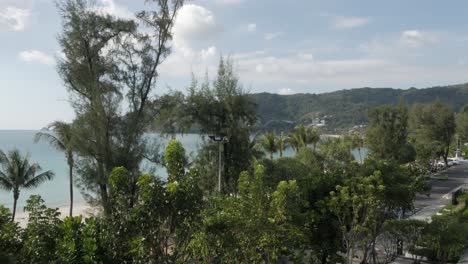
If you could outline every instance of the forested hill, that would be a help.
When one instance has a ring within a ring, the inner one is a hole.
[[[415,103],[428,103],[438,98],[442,102],[451,105],[456,112],[463,106],[468,103],[468,83],[459,85],[441,86],[422,89],[363,88],[344,90],[320,94],[304,94],[282,95],[266,93],[251,94],[258,106],[258,112],[261,124],[259,128],[268,129],[281,129],[281,127],[288,126],[286,120],[295,122],[294,123],[303,121],[308,122],[315,118],[326,119],[327,128],[336,129],[347,128],[353,126],[367,123],[367,110],[373,107],[384,104],[395,104],[399,102],[402,97],[409,106]]]

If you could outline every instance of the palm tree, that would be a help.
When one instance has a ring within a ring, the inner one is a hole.
[[[275,131],[271,133],[268,133],[264,134],[262,138],[260,138],[259,142],[258,142],[262,149],[266,152],[270,154],[270,159],[273,159],[273,154],[277,152],[279,150],[278,149]]]
[[[73,206],[73,175],[74,159],[73,134],[72,129],[72,125],[64,122],[56,121],[49,125],[48,128],[52,130],[52,134],[49,130],[37,132],[34,140],[36,143],[41,140],[45,141],[58,150],[64,152],[66,158],[69,170],[69,183],[70,203],[69,216],[72,216]]]
[[[13,207],[12,222],[15,217],[17,201],[19,197],[21,189],[29,189],[37,187],[42,183],[53,178],[54,174],[52,171],[48,171],[38,174],[42,170],[38,163],[30,164],[29,159],[29,155],[22,156],[19,151],[17,149],[10,151],[7,156],[4,152],[0,151],[0,162],[1,166],[0,175],[0,188],[10,191],[13,190],[13,194],[14,202]]]
[[[298,134],[297,132],[296,134],[294,130],[293,132],[291,132],[287,138],[287,142],[291,148],[295,150],[296,152],[296,153],[303,147],[303,143],[301,138]]]
[[[288,147],[288,138],[285,136],[284,135],[282,131],[280,135],[277,139],[277,145],[279,152],[280,159],[283,155],[283,151]]]
[[[308,127],[306,131],[306,144],[312,144],[313,146],[313,150],[316,151],[316,148],[317,144],[320,140],[320,131],[316,128],[312,127]]]
[[[364,146],[364,140],[362,136],[358,133],[357,134],[356,132],[351,135],[350,136],[350,140],[351,146],[353,149],[357,149],[358,151],[360,162],[361,164],[363,161],[361,153],[361,150]]]
[[[307,131],[304,125],[298,125],[300,126],[295,127],[288,137],[287,141],[290,146],[297,152],[302,148],[306,147],[307,145]]]

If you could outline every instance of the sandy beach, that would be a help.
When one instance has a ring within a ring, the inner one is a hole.
[[[75,204],[73,210],[73,216],[78,216],[80,215],[84,217],[88,217],[99,214],[99,212],[100,212],[98,208],[94,208],[87,204],[88,203],[82,202],[84,203]],[[21,227],[24,228],[27,226],[28,218],[28,212],[24,212],[23,208],[18,208],[17,215],[16,213],[15,221],[18,222]],[[62,206],[60,207],[56,207],[60,213],[60,219],[63,219],[67,217],[69,213],[69,206]]]

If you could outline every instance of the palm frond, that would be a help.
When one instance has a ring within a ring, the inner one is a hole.
[[[24,183],[24,188],[29,188],[36,187],[42,183],[43,183],[52,179],[56,175],[51,171],[50,170],[37,175],[28,181]]]
[[[9,163],[9,161],[8,157],[4,152],[0,150],[0,163]]]
[[[36,143],[42,141],[46,142],[58,150],[63,151],[65,150],[65,146],[63,142],[60,140],[54,135],[49,132],[38,132],[35,134],[34,141]]]
[[[4,172],[0,171],[0,189],[3,189],[8,191],[12,189],[14,186],[12,181],[11,180]]]
[[[26,167],[24,172],[23,173],[24,182],[26,182],[35,177],[36,173],[42,170],[42,168],[36,163],[35,163],[30,166],[28,166]]]

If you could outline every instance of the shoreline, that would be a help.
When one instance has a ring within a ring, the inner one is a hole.
[[[100,211],[97,207],[93,207],[86,203],[86,202],[82,202],[80,203],[74,204],[73,211],[73,216],[77,216],[88,217],[92,216],[97,215],[101,212]],[[24,211],[25,210],[18,210],[15,217],[15,222],[17,222],[21,228],[25,228],[27,225],[29,218],[29,213]],[[69,207],[67,204],[66,206],[54,207],[47,207],[50,208],[56,208],[60,214],[59,219],[63,220],[65,218],[69,215]]]

